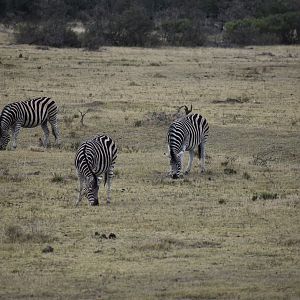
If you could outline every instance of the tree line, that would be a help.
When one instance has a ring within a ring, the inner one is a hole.
[[[153,47],[169,45],[174,46],[186,46],[219,45],[223,46],[257,44],[285,44],[300,43],[300,2],[296,0],[255,0],[251,1],[243,0],[0,0],[0,22],[15,26],[16,42],[61,47],[85,47],[89,49],[96,49],[102,46],[132,46]],[[79,23],[83,29],[79,32],[74,31],[74,25]]]

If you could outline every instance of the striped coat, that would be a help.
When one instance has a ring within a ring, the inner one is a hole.
[[[49,141],[49,130],[47,124],[49,122],[57,144],[60,144],[60,136],[57,117],[58,112],[58,108],[54,100],[48,97],[41,97],[29,100],[11,103],[3,108],[0,119],[0,151],[5,149],[10,139],[9,130],[12,130],[12,147],[16,149],[17,143],[17,137],[22,127],[27,128],[32,128],[41,125],[45,136],[43,144],[46,147]]]
[[[208,138],[209,126],[207,120],[199,114],[191,114],[176,120],[171,124],[169,128],[167,137],[170,157],[171,174],[174,179],[178,178],[181,170],[182,166],[183,155],[185,151],[189,151],[190,157],[188,166],[185,172],[187,174],[190,172],[194,156],[194,149],[198,146],[199,155],[199,159],[201,159],[201,172],[205,172],[205,146]]]
[[[98,192],[101,179],[99,176],[104,174],[104,186],[107,182],[107,203],[110,203],[111,183],[115,163],[117,156],[117,148],[114,141],[107,135],[98,135],[82,143],[78,149],[75,158],[75,165],[79,181],[79,195],[76,204],[77,206],[81,200],[83,196],[87,196],[88,200],[91,205],[99,205],[98,196]]]

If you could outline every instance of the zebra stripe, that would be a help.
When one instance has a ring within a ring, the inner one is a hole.
[[[199,155],[199,159],[201,159],[201,172],[205,172],[205,145],[207,141],[208,137],[209,127],[207,120],[199,114],[192,114],[176,120],[170,125],[167,138],[168,142],[170,156],[171,174],[174,179],[178,178],[181,170],[182,166],[183,155],[185,151],[189,151],[189,163],[185,173],[186,175],[190,172],[192,164],[194,157],[194,150],[197,145],[198,147]]]
[[[20,131],[21,127],[28,128],[32,128],[41,125],[45,136],[43,144],[46,148],[49,141],[49,130],[47,124],[49,122],[57,144],[60,144],[60,136],[57,118],[58,108],[54,100],[48,97],[40,97],[34,99],[11,103],[5,106],[0,117],[0,150],[5,150],[10,139],[9,132],[10,128],[12,131],[13,148],[16,148],[17,142],[17,137]]]
[[[82,143],[78,149],[75,158],[75,165],[79,181],[79,195],[76,204],[77,206],[81,200],[83,196],[87,196],[88,200],[91,205],[99,205],[98,194],[101,178],[97,176],[104,174],[104,184],[108,183],[107,192],[107,203],[110,203],[111,183],[115,161],[117,157],[117,148],[113,140],[108,135],[96,135],[96,136]]]

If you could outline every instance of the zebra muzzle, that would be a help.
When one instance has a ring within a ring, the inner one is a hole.
[[[90,202],[90,205],[93,206],[98,206],[99,204],[98,199],[95,200]]]

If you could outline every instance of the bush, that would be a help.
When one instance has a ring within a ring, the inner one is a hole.
[[[151,34],[154,24],[150,18],[143,9],[137,6],[133,6],[119,13],[108,16],[105,15],[102,10],[98,11],[96,16],[93,17],[90,23],[86,25],[86,30],[82,37],[82,45],[91,50],[95,50],[104,45],[123,46],[151,46],[152,44],[157,45],[157,39],[155,34]]]
[[[45,22],[38,24],[34,24],[29,22],[18,25],[17,29],[16,38],[16,43],[23,43],[40,45],[44,45],[56,47],[80,47],[81,45],[77,35],[63,22],[55,20]]]
[[[161,26],[166,42],[171,45],[178,46],[201,46],[206,42],[206,38],[202,31],[200,27],[196,26],[194,22],[190,19],[184,18],[186,19],[173,20],[169,20],[162,23]]]
[[[112,44],[118,46],[118,45],[127,46],[143,46],[146,44],[147,40],[149,34],[153,28],[153,23],[142,8],[137,7],[133,7],[123,12],[123,13],[112,18],[110,36]]]
[[[249,18],[241,20],[232,21],[225,23],[225,31],[224,38],[231,44],[244,45],[257,44],[255,45],[273,44],[277,44],[281,43],[288,44],[300,43],[299,36],[296,35],[300,33],[300,12],[289,12],[289,13],[273,15],[262,18]]]
[[[99,20],[95,19],[95,20],[89,23],[86,27],[86,31],[83,33],[82,38],[82,46],[88,49],[89,50],[97,50],[99,47],[104,45],[105,38],[104,34],[104,30],[101,23],[101,20]]]

